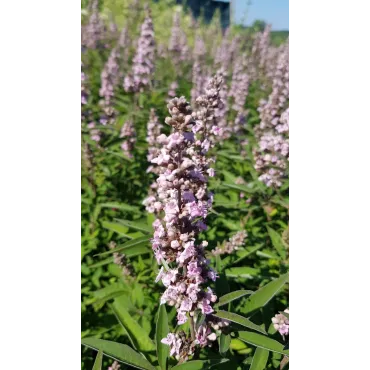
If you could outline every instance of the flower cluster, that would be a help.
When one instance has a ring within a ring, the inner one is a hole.
[[[110,367],[109,366],[108,370],[120,370],[121,368],[121,367],[118,361],[114,361]]]
[[[235,120],[229,123],[229,131],[237,134],[245,125],[248,112],[245,108],[246,99],[248,95],[249,85],[249,76],[247,73],[247,68],[248,64],[246,55],[243,55],[235,60],[232,77],[231,86],[229,93],[229,97],[233,99],[232,109],[237,112],[237,116]]]
[[[101,135],[100,131],[96,126],[95,122],[93,121],[91,121],[87,126],[90,132],[90,136],[93,141],[99,142],[101,139]]]
[[[87,77],[83,69],[84,66],[82,62],[80,62],[80,106],[81,118],[81,122],[85,120],[87,118],[88,114],[86,110],[85,106],[89,97],[89,91],[87,85]]]
[[[188,60],[189,54],[189,49],[186,35],[184,31],[182,30],[180,22],[180,12],[176,11],[173,16],[173,24],[170,37],[168,49],[171,53],[172,59],[175,65],[178,65],[180,61]]]
[[[272,91],[267,101],[262,101],[259,110],[261,122],[255,129],[255,133],[258,140],[258,148],[254,149],[255,164],[255,168],[262,175],[258,178],[268,186],[273,186],[280,187],[282,184],[282,179],[286,174],[289,158],[289,110],[288,106],[289,92],[289,62],[288,45],[286,44],[279,57],[273,81]]]
[[[197,244],[196,236],[207,228],[205,221],[214,196],[207,189],[207,178],[214,175],[214,170],[210,166],[213,160],[206,155],[212,144],[208,138],[209,123],[214,121],[214,112],[219,101],[219,86],[222,81],[216,77],[210,81],[205,95],[196,98],[196,109],[193,113],[189,104],[184,97],[172,99],[167,106],[171,116],[164,121],[173,128],[169,136],[162,134],[156,140],[163,146],[152,162],[159,166],[159,176],[157,180],[157,199],[153,206],[158,216],[153,224],[154,230],[152,245],[157,262],[162,265],[156,280],[161,280],[166,289],[161,298],[161,304],[166,303],[177,308],[177,323],[181,325],[190,320],[192,339],[183,338],[178,334],[170,334],[162,342],[170,345],[171,354],[184,358],[192,354],[195,345],[205,346],[216,339],[216,334],[211,332],[210,320],[206,320],[201,326],[196,326],[197,311],[207,316],[213,312],[212,304],[218,299],[210,287],[204,287],[207,282],[216,280],[218,274],[209,266],[209,262],[205,257],[204,248],[208,245],[207,240]],[[164,216],[160,217],[163,210]]]
[[[192,72],[192,83],[191,96],[191,100],[192,104],[194,104],[197,97],[200,96],[204,88],[207,79],[204,72],[202,67],[202,63],[198,60],[195,60],[193,65]]]
[[[147,135],[146,140],[148,143],[148,152],[147,159],[150,164],[152,159],[156,157],[159,153],[160,148],[160,144],[158,142],[158,138],[161,134],[161,129],[162,131],[163,125],[159,121],[154,108],[152,108],[150,112],[150,117],[147,126]],[[147,172],[157,173],[158,168],[152,165],[148,168]]]
[[[271,25],[267,25],[263,32],[256,33],[251,53],[252,61],[253,66],[255,67],[256,71],[264,72],[265,70],[269,50],[271,27]],[[258,77],[258,73],[255,77],[256,78]]]
[[[119,83],[120,72],[119,71],[119,59],[120,57],[117,48],[113,48],[105,65],[101,74],[101,87],[99,91],[99,94],[102,99],[100,103],[103,109],[103,114],[100,119],[100,123],[104,125],[108,124],[113,122],[116,112],[113,106],[113,101],[116,87]]]
[[[155,65],[155,44],[153,24],[149,8],[147,8],[147,15],[141,27],[141,32],[138,40],[136,52],[133,62],[132,72],[131,75],[126,76],[124,80],[124,87],[126,91],[137,92],[142,91],[150,85],[154,73]]]
[[[91,14],[87,25],[83,27],[81,32],[82,38],[82,45],[90,49],[95,49],[102,46],[103,41],[105,36],[105,30],[103,21],[100,16],[99,11],[98,4],[98,0],[94,0],[91,4]]]
[[[176,90],[177,90],[179,86],[177,82],[178,81],[173,81],[170,86],[168,93],[168,98],[167,102],[168,102],[173,98],[176,96]]]
[[[271,320],[275,329],[281,334],[284,339],[284,336],[289,334],[289,320],[284,314],[280,313],[281,314],[276,314]],[[289,309],[285,309],[284,311],[285,313],[289,314]]]
[[[121,148],[125,156],[129,157],[127,158],[132,158],[133,156],[132,152],[134,148],[134,144],[136,143],[136,134],[134,125],[132,121],[128,119],[124,124],[121,129],[120,136],[120,138],[124,138],[123,142],[121,144]]]
[[[119,266],[122,270],[122,275],[125,276],[131,276],[133,272],[134,271],[132,266],[125,255],[114,251],[113,256],[113,262]],[[116,243],[112,241],[112,242],[109,243],[109,248],[113,250],[116,248]]]
[[[118,46],[120,51],[121,61],[122,65],[126,65],[127,61],[128,61],[129,53],[130,40],[129,36],[128,29],[127,27],[123,27],[120,34],[118,41]]]
[[[232,254],[234,251],[239,249],[239,247],[243,245],[247,236],[247,232],[243,230],[238,232],[230,238],[228,242],[224,243],[223,245],[212,250],[212,254],[215,255]]]

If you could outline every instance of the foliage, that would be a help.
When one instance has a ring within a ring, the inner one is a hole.
[[[245,126],[242,131],[226,140],[214,150],[216,175],[209,183],[210,190],[215,194],[212,211],[207,220],[208,228],[200,237],[208,241],[207,257],[219,275],[214,287],[218,297],[214,315],[231,321],[227,332],[222,333],[212,348],[201,349],[193,358],[181,364],[169,354],[168,347],[159,341],[170,331],[178,330],[175,323],[176,309],[158,305],[164,286],[154,282],[159,269],[150,245],[154,216],[146,211],[142,203],[156,177],[153,173],[147,173],[147,124],[151,107],[155,108],[159,121],[163,123],[167,113],[166,103],[169,87],[174,80],[178,83],[177,96],[183,95],[190,100],[192,61],[184,62],[180,67],[173,64],[171,58],[156,58],[155,73],[150,90],[130,94],[123,89],[123,77],[131,66],[120,65],[122,72],[120,85],[115,90],[115,120],[111,125],[99,126],[100,142],[93,140],[89,122],[98,122],[101,114],[99,91],[101,83],[101,73],[116,41],[108,37],[104,48],[84,49],[82,54],[83,70],[87,78],[88,99],[82,110],[81,139],[82,146],[81,201],[81,253],[82,369],[106,369],[114,358],[121,363],[121,368],[194,370],[199,369],[278,369],[288,358],[287,339],[281,337],[272,325],[271,318],[288,307],[288,243],[289,189],[287,177],[280,188],[269,188],[259,181],[254,165],[253,147],[257,145],[253,128],[259,123],[258,108],[261,97],[267,99],[272,87],[262,77],[251,81],[245,107],[249,112]],[[112,13],[120,31],[122,26],[129,26],[131,40],[136,40],[144,17],[143,2],[139,1],[140,8],[136,13],[130,0],[115,1],[108,0],[100,4],[102,18],[107,26]],[[190,14],[182,13],[181,22],[191,49],[194,45],[197,32],[202,35],[207,48],[206,63],[211,69],[213,61],[212,49],[223,40],[217,19],[206,26],[201,20],[194,29]],[[171,0],[151,4],[157,46],[162,44],[167,45],[171,32],[174,4]],[[122,152],[120,133],[122,125],[129,119],[135,123],[136,141],[130,158]],[[214,255],[211,250],[221,245],[237,232],[243,230],[248,234],[245,243],[232,254]],[[232,29],[230,37],[241,36],[241,50],[251,50],[249,35],[256,31]],[[83,3],[82,24],[87,24],[89,17],[88,4]],[[119,252],[125,255],[125,271],[116,261]],[[135,54],[135,42],[127,48],[130,62]],[[229,120],[235,120],[236,112],[229,111]],[[231,73],[225,78],[230,85]],[[190,331],[185,323],[182,331]],[[170,130],[166,126],[163,131],[168,134]]]

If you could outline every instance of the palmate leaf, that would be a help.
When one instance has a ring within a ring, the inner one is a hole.
[[[102,369],[102,365],[103,353],[101,350],[99,350],[94,363],[92,370],[100,370]]]
[[[286,274],[280,276],[279,278],[272,281],[258,290],[249,297],[246,303],[244,310],[245,313],[252,313],[266,304],[276,295],[288,280],[290,274],[286,273]]]
[[[256,333],[248,331],[240,331],[236,334],[238,334],[238,339],[239,339],[251,345],[265,349],[269,351],[275,352],[289,356],[289,350],[284,350],[284,345],[275,340],[263,335]]]
[[[259,346],[256,350],[249,370],[265,370],[269,354],[269,351],[260,347]]]
[[[168,323],[168,319],[166,310],[165,305],[159,305],[158,316],[156,328],[156,343],[158,362],[162,370],[167,370],[167,360],[169,353],[169,346],[165,344],[161,343],[161,340],[166,337],[169,331]]]
[[[189,361],[179,365],[173,367],[171,370],[204,370],[212,368],[212,367],[229,361],[228,359],[210,359],[208,360],[199,360]]]
[[[114,312],[117,318],[120,323],[124,328],[128,334],[131,341],[133,345],[137,350],[145,352],[154,351],[156,348],[153,342],[149,337],[147,333],[137,322],[132,316],[125,308],[124,301],[120,300],[120,298],[116,298],[112,306]]]
[[[215,316],[233,322],[248,328],[259,332],[267,335],[266,331],[246,318],[240,315],[230,312],[220,310],[212,314]]]
[[[218,299],[219,300],[215,306],[215,308],[219,307],[242,297],[246,295],[249,295],[254,293],[253,291],[249,290],[239,290],[226,294]]]
[[[115,342],[94,338],[82,338],[82,344],[88,347],[96,350],[101,351],[106,355],[114,359],[123,363],[131,366],[138,369],[149,370],[157,370],[154,366],[140,354],[132,349],[132,348],[126,345]]]

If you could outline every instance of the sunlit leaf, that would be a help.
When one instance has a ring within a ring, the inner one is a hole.
[[[82,338],[82,344],[90,348],[92,348],[98,351],[102,351],[106,355],[118,361],[131,366],[135,368],[146,370],[156,370],[156,368],[152,365],[143,356],[126,345],[115,342],[94,338]]]

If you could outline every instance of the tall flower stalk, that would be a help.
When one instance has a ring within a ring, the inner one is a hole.
[[[101,74],[101,87],[99,91],[99,95],[103,98],[100,103],[103,109],[103,114],[100,120],[101,124],[105,125],[113,122],[116,115],[116,112],[113,106],[114,102],[114,98],[116,87],[118,86],[119,82],[120,73],[119,68],[119,64],[120,56],[117,48],[113,48]]]
[[[216,324],[210,315],[213,311],[212,304],[218,299],[207,283],[216,280],[218,274],[209,266],[209,262],[205,257],[205,248],[208,244],[207,240],[200,243],[196,241],[198,234],[207,228],[205,221],[214,196],[207,189],[208,176],[214,176],[214,170],[210,166],[213,160],[206,155],[212,144],[209,139],[209,122],[213,122],[215,109],[219,103],[219,92],[222,79],[216,76],[208,84],[205,95],[196,98],[196,109],[193,113],[190,105],[184,97],[172,99],[167,105],[170,115],[164,122],[173,128],[169,136],[161,135],[160,141],[162,145],[159,154],[151,161],[159,166],[159,176],[157,180],[157,200],[154,205],[157,217],[153,224],[154,232],[152,247],[158,263],[162,265],[156,280],[161,280],[166,289],[159,303],[177,307],[177,322],[179,326],[189,321],[191,333],[189,338],[183,333],[171,333],[161,341],[170,346],[170,353],[183,362],[193,355],[197,345],[204,347],[216,340],[216,334],[211,330]],[[203,323],[199,322],[200,313],[206,316]]]
[[[289,159],[289,110],[288,106],[289,92],[289,54],[288,44],[286,44],[279,57],[273,81],[272,91],[267,101],[262,101],[259,108],[261,122],[255,129],[255,134],[258,141],[258,147],[254,149],[255,167],[260,174],[259,179],[268,186],[273,187],[280,187],[282,184],[282,179],[285,177]]]
[[[124,83],[124,87],[126,91],[136,92],[143,91],[150,86],[153,76],[155,68],[155,48],[154,29],[150,9],[146,8],[146,16],[141,28],[141,32],[137,44],[136,53],[133,62],[132,70],[131,74],[125,77]]]

